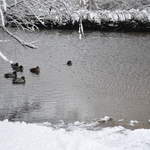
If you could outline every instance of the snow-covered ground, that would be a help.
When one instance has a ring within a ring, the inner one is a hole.
[[[55,128],[49,125],[43,124],[38,125],[36,124],[29,124],[22,122],[9,122],[6,120],[0,122],[0,150],[150,150],[150,129],[138,129],[132,130],[126,129],[120,126],[103,128],[98,130],[88,130],[85,128],[77,126],[80,123],[75,123],[74,126],[70,126],[70,130],[63,128],[59,127]]]
[[[30,1],[23,1],[23,2],[13,6],[13,9],[8,9],[7,12],[8,23],[13,24],[13,25],[17,23],[19,28],[20,24],[22,24],[26,25],[27,29],[33,30],[37,28],[35,25],[43,25],[48,28],[52,24],[55,26],[62,26],[69,25],[73,26],[75,23],[79,23],[81,18],[85,21],[89,21],[94,27],[94,24],[98,25],[103,27],[105,23],[109,26],[109,22],[111,27],[118,27],[116,24],[120,25],[120,23],[129,23],[133,26],[132,27],[135,28],[142,25],[139,23],[144,23],[146,28],[148,25],[148,30],[149,28],[149,24],[145,24],[150,22],[150,11],[149,2],[147,1],[144,2],[141,0],[137,2],[133,0],[131,4],[131,2],[127,0],[126,2],[122,1],[114,1],[106,0],[101,1],[99,0],[95,1],[95,5],[98,7],[94,9],[89,9],[89,7],[92,7],[90,3],[86,0],[83,1],[83,6],[73,0],[58,0],[60,1],[54,0],[36,1],[32,0]],[[85,24],[84,27],[86,26]]]

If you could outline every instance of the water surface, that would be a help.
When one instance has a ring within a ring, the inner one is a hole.
[[[82,40],[79,40],[77,32],[56,30],[54,31],[44,31],[33,33],[26,33],[22,31],[14,31],[14,33],[27,41],[36,41],[39,49],[34,49],[24,48],[6,34],[1,31],[0,40],[5,40],[4,42],[0,42],[0,50],[10,59],[23,65],[25,70],[23,74],[18,74],[19,76],[24,75],[26,78],[26,85],[12,85],[11,80],[7,80],[3,76],[4,73],[11,71],[10,65],[9,63],[0,58],[0,119],[21,120],[29,122],[41,122],[45,121],[56,122],[59,120],[63,120],[67,122],[82,121],[89,121],[100,118],[106,115],[112,116],[114,119],[138,120],[145,124],[150,118],[150,43],[150,34],[140,33],[108,33],[92,32],[86,33],[86,38]],[[41,67],[41,72],[39,76],[30,73],[28,69],[38,65]],[[69,67],[65,64],[68,60],[72,60],[73,65]]]

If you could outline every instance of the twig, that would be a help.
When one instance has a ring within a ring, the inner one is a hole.
[[[82,20],[82,16],[80,16],[79,23],[79,39],[83,39],[81,38],[84,37],[84,33]]]
[[[22,46],[27,47],[34,49],[38,48],[34,45],[33,44],[24,42],[24,41],[9,31],[5,26],[1,26],[2,29],[9,35],[19,42]]]
[[[7,6],[8,9],[10,9],[15,6],[25,1],[19,1],[21,2],[17,2],[17,3],[10,6]]]

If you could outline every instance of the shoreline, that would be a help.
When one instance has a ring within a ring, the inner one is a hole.
[[[104,9],[88,10],[87,8],[83,7],[73,7],[73,4],[68,4],[64,2],[63,4],[59,3],[54,4],[56,3],[51,4],[47,3],[42,5],[38,4],[34,6],[33,2],[29,3],[23,2],[22,3],[18,3],[18,4],[8,8],[5,15],[6,22],[6,26],[13,27],[18,27],[24,29],[34,30],[39,29],[67,29],[78,30],[81,23],[83,25],[83,29],[86,30],[110,31],[140,31],[149,32],[150,30],[150,8],[149,6],[141,8],[133,9],[120,9],[110,10]]]

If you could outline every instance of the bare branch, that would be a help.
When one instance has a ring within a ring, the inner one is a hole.
[[[24,1],[20,1],[16,3],[11,5],[12,6],[7,6],[8,10],[9,9],[16,6],[17,5],[22,3]]]
[[[27,43],[25,42],[21,39],[15,35],[10,32],[5,26],[2,26],[2,29],[9,35],[19,42],[22,46],[27,47],[34,49],[38,48],[37,47],[31,43]]]

